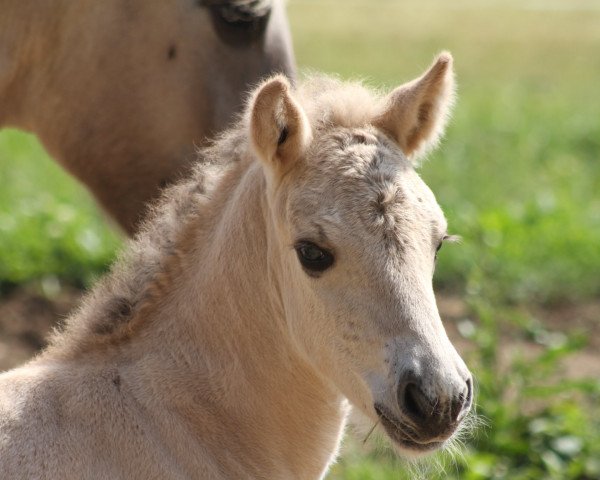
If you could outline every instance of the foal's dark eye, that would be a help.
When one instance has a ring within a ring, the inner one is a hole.
[[[334,261],[333,255],[327,250],[322,248],[311,242],[304,241],[297,244],[295,248],[298,258],[303,267],[311,271],[318,272],[324,271],[332,265]]]

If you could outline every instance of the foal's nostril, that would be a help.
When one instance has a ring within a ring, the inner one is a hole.
[[[451,393],[447,396],[432,398],[427,397],[426,395],[416,383],[409,381],[400,386],[398,392],[398,399],[402,412],[420,427],[430,430],[431,432],[448,428],[460,421],[469,410],[472,402],[472,382],[469,378],[463,385],[462,390]]]
[[[472,400],[472,383],[470,378],[466,382],[465,389],[453,398],[451,406],[450,414],[452,421],[458,420],[461,415],[467,412],[470,408]]]
[[[405,386],[401,404],[406,412],[412,417],[417,420],[427,420],[433,414],[434,409],[428,399],[415,383],[409,383]]]
[[[467,396],[466,403],[470,408],[472,401],[472,381],[470,377],[466,382],[467,384]]]

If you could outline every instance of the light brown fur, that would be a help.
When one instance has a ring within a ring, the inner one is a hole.
[[[397,107],[360,86],[319,78],[294,91],[284,77],[275,77],[256,89],[243,120],[204,151],[191,178],[167,190],[153,214],[106,278],[90,293],[81,308],[54,337],[50,347],[31,363],[0,376],[0,477],[64,479],[242,478],[295,479],[322,478],[337,454],[349,403],[375,423],[383,407],[387,415],[402,415],[394,401],[403,370],[420,368],[424,392],[434,392],[442,407],[469,374],[445,334],[436,310],[431,283],[434,250],[445,230],[445,221],[437,203],[393,138],[371,123]],[[441,446],[460,424],[460,418],[433,434],[404,420],[388,433],[402,452],[415,455]],[[328,271],[308,274],[293,249],[299,240],[310,239],[335,253],[335,263]],[[355,116],[340,115],[359,91],[367,103],[356,106]],[[285,141],[278,132],[289,129]]]
[[[278,72],[294,77],[294,63],[289,33],[282,0],[265,1],[259,15],[272,3],[271,15],[249,27],[229,25],[222,17],[235,21],[226,5],[243,4],[240,0],[108,0],[101,2],[86,0],[0,0],[0,127],[15,127],[35,133],[52,156],[64,167],[87,186],[106,210],[128,234],[135,232],[150,200],[158,197],[161,188],[189,175],[197,147],[232,123],[236,113],[240,112],[247,90],[267,75]]]

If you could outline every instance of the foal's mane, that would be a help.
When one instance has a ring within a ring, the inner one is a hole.
[[[243,122],[239,121],[236,127],[226,132],[209,146],[199,151],[197,163],[190,177],[166,189],[160,199],[150,207],[145,221],[136,237],[129,241],[107,275],[85,296],[80,307],[55,331],[51,339],[49,349],[62,356],[73,357],[90,350],[101,349],[127,341],[140,327],[160,297],[160,293],[176,278],[180,267],[182,254],[191,247],[192,229],[198,224],[204,224],[211,216],[210,201],[221,178],[240,162],[248,148]]]

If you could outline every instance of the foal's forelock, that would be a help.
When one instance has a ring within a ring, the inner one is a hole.
[[[424,241],[429,244],[445,227],[445,220],[435,200],[414,171],[412,163],[395,147],[386,136],[368,125],[355,128],[330,127],[331,132],[317,130],[315,136],[320,137],[307,153],[306,163],[297,177],[288,183],[302,193],[298,196],[294,210],[294,218],[310,215],[319,223],[319,215],[326,217],[321,223],[328,224],[335,218],[333,229],[352,231],[352,235],[359,235],[362,228],[375,239],[376,244],[369,243],[375,249],[379,240],[390,254],[400,255],[409,243]]]

